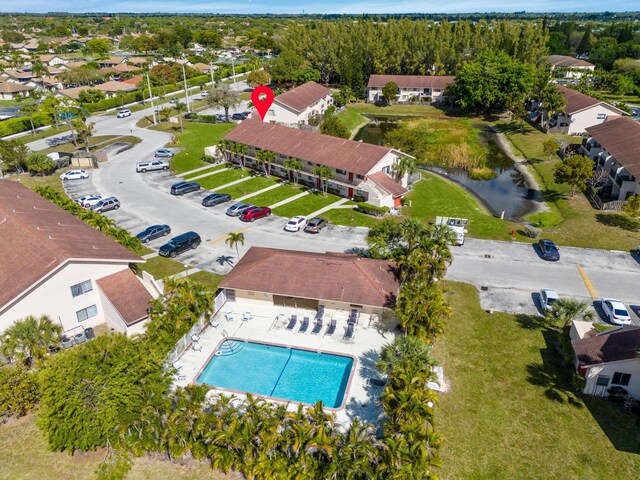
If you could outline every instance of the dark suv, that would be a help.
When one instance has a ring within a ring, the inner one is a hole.
[[[161,256],[174,258],[178,254],[190,249],[195,249],[201,244],[201,238],[196,232],[190,231],[173,238],[159,248],[159,255]]]
[[[199,183],[195,182],[189,182],[183,181],[173,185],[172,184],[170,193],[173,195],[182,195],[191,192],[200,190],[201,187]]]

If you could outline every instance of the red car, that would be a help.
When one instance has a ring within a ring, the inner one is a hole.
[[[271,209],[267,207],[255,207],[248,209],[243,212],[240,217],[240,220],[253,222],[257,219],[264,217],[268,217],[271,213]]]

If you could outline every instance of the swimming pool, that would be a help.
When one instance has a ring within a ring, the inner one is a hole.
[[[285,400],[314,404],[320,399],[326,407],[337,408],[342,405],[354,364],[354,358],[340,355],[232,339],[227,339],[221,343],[196,381],[213,387],[250,393]]]

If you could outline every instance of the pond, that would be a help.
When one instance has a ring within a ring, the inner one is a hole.
[[[526,187],[522,176],[516,169],[513,163],[486,134],[481,135],[490,153],[488,157],[489,161],[487,167],[492,168],[497,175],[491,180],[478,180],[471,178],[467,170],[428,165],[423,165],[424,168],[460,184],[473,194],[493,215],[500,216],[504,210],[504,218],[518,220],[534,209],[534,203],[531,199],[532,192]],[[372,122],[361,128],[353,139],[357,141],[379,145],[383,145],[386,133],[397,127],[404,117],[371,117]]]

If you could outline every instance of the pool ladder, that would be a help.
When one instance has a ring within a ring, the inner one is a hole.
[[[216,352],[215,356],[229,356],[234,354],[238,352],[243,349],[245,342],[243,341],[231,340],[227,340],[221,344],[219,349]]]

